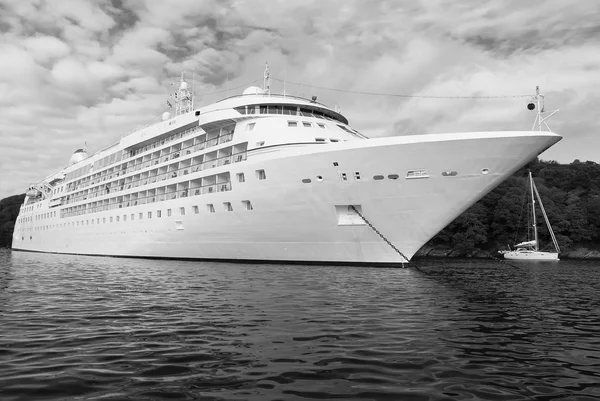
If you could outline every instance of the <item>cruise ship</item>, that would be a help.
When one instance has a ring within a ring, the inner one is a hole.
[[[15,225],[12,245],[15,250],[65,254],[221,261],[402,266],[434,235],[517,170],[562,138],[549,131],[497,131],[429,134],[371,138],[353,128],[342,112],[311,99],[271,93],[267,71],[262,87],[250,86],[240,94],[195,109],[193,95],[182,73],[171,113],[165,112],[159,122],[125,135],[117,142],[91,155],[81,148],[71,155],[67,166],[28,188]]]

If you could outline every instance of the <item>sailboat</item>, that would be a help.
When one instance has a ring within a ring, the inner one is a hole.
[[[515,245],[516,250],[502,251],[498,251],[503,254],[505,259],[516,260],[547,261],[559,261],[558,257],[560,250],[559,246],[542,203],[541,198],[533,180],[531,172],[529,172],[529,178],[531,201],[531,210],[532,230],[534,235],[533,239]],[[554,246],[556,252],[547,252],[539,250],[539,241],[535,211],[535,198],[537,198]]]

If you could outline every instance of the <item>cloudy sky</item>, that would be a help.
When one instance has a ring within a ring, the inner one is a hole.
[[[182,69],[196,78],[197,107],[240,92],[254,80],[261,86],[265,61],[269,63],[272,78],[287,79],[286,93],[309,97],[317,94],[318,100],[332,107],[339,106],[355,128],[370,137],[456,131],[531,129],[535,114],[527,110],[528,98],[473,99],[461,98],[440,99],[362,94],[358,92],[422,96],[513,96],[535,93],[536,84],[546,96],[546,110],[561,109],[547,123],[565,138],[541,157],[569,164],[573,159],[600,161],[600,0],[494,1],[484,5],[480,0],[413,0],[409,1],[341,0],[296,1],[256,0],[0,0],[0,198],[24,192],[29,185],[66,166],[73,151],[86,143],[90,152],[100,149],[164,111],[168,94]],[[273,79],[272,92],[284,91],[281,82]]]

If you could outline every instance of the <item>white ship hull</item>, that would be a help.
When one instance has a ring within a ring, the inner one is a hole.
[[[530,261],[559,261],[558,253],[547,252],[535,251],[508,251],[503,253],[505,259],[511,260]]]
[[[17,250],[74,254],[162,258],[315,263],[391,264],[407,262],[425,243],[454,219],[513,173],[562,138],[552,132],[491,132],[394,137],[303,146],[284,145],[275,151],[265,147],[249,152],[247,162],[214,168],[215,172],[225,168],[234,176],[239,172],[245,172],[247,182],[234,182],[230,191],[191,196],[137,206],[63,218],[57,216],[46,220],[44,229],[31,228],[35,221],[16,226],[12,247]],[[141,213],[145,218],[96,225],[93,220]],[[406,178],[407,170],[426,169],[429,178]],[[37,205],[36,213],[42,213],[49,207],[47,199]],[[371,225],[347,209],[351,205],[355,206]],[[266,171],[266,179],[258,180],[254,173],[258,168]],[[251,201],[252,210],[245,210],[242,201]],[[224,202],[230,202],[234,211],[224,210]],[[207,212],[208,203],[214,205],[215,213]],[[162,218],[156,218],[156,210],[162,210]],[[167,208],[172,210],[172,216],[165,215]],[[148,212],[154,213],[151,219],[146,218]],[[180,215],[180,208],[185,208],[185,215]]]

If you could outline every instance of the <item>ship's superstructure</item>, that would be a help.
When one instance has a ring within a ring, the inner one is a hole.
[[[29,189],[14,229],[13,248],[19,250],[74,254],[219,260],[354,263],[406,263],[427,240],[519,168],[562,138],[551,132],[534,131],[461,133],[369,138],[352,128],[343,114],[313,100],[270,93],[267,71],[264,88],[252,87],[237,95],[198,109],[193,108],[193,95],[182,75],[175,100],[175,114],[163,114],[163,121],[137,131],[101,151],[88,155],[85,149],[77,149],[68,166]]]

